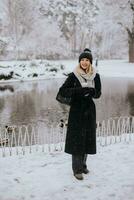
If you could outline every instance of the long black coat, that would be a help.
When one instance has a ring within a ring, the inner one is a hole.
[[[95,154],[96,152],[96,110],[94,102],[92,98],[92,97],[87,97],[85,98],[82,94],[82,87],[79,81],[74,74],[75,73],[71,73],[66,80],[59,90],[60,94],[65,97],[71,97],[72,99],[69,115],[67,132],[65,146],[65,152],[71,154]],[[99,74],[97,73],[94,79],[95,87],[95,93],[93,97],[93,98],[99,98],[101,94],[101,83]]]

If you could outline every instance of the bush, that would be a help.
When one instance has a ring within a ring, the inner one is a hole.
[[[12,78],[13,78],[13,76],[14,72],[12,70],[8,75],[2,74],[0,74],[0,80],[5,79],[3,80],[8,80]]]
[[[34,72],[33,77],[38,77],[38,75],[39,74],[35,73]]]
[[[60,70],[64,70],[65,68],[65,66],[61,64],[60,68],[62,69]]]
[[[52,68],[48,71],[53,72],[57,72],[59,70],[56,68]]]

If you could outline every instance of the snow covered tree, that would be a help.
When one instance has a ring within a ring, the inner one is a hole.
[[[116,58],[124,58],[126,59],[129,54],[129,61],[134,63],[134,0],[111,0],[113,1],[105,0],[64,0],[40,0],[36,1],[30,0],[0,0],[0,31],[1,37],[8,38],[8,43],[5,50],[2,52],[9,52],[14,53],[12,59],[15,54],[16,59],[45,58],[65,58],[76,57],[86,46],[92,49],[94,56],[107,59]]]
[[[10,0],[6,0],[5,2],[4,0],[3,6],[5,13],[7,21],[7,27],[8,33],[12,41],[13,46],[16,53],[16,59],[20,58],[19,57],[19,53],[20,49],[19,48],[21,40],[25,34],[26,35],[29,34],[29,33],[32,29],[33,24],[33,20],[34,20],[32,11],[34,10],[33,5],[31,0],[18,0],[20,1],[14,0],[15,1]]]
[[[127,46],[127,33],[121,27],[118,23],[120,19],[121,12],[120,11],[119,4],[113,0],[111,2],[108,0],[102,0],[104,1],[98,0],[97,3],[99,4],[97,4],[99,8],[98,14],[96,17],[96,22],[94,27],[93,25],[92,33],[91,38],[92,36],[92,44],[94,52],[97,58],[98,57],[102,59],[121,58],[126,58]]]
[[[126,28],[128,35],[129,49],[129,62],[133,62],[134,64],[134,0],[130,1],[132,0],[129,0],[128,3],[130,7],[132,15],[132,23],[131,28],[127,27]]]
[[[96,12],[95,0],[82,0],[84,1],[78,0],[68,0],[64,1],[60,0],[47,0],[49,1],[44,1],[44,5],[43,2],[40,8],[40,11],[43,16],[46,17],[50,18],[52,21],[56,21],[62,33],[62,34],[70,45],[70,50],[69,50],[74,56],[75,58],[75,53],[80,51],[84,48],[87,43],[89,44],[89,34],[92,28],[93,23]]]
[[[121,19],[119,23],[127,32],[128,36],[129,54],[129,62],[130,62],[134,63],[134,0],[128,0],[127,2],[123,2],[125,3],[121,5],[120,3],[120,9],[122,9],[124,15],[125,14],[127,13],[125,12],[129,13],[129,19],[126,23],[125,19],[124,21],[122,20]],[[123,15],[122,19],[125,17]]]
[[[0,55],[3,55],[8,43],[6,40],[5,41],[3,37],[1,38],[0,39]]]
[[[118,3],[116,0],[112,0],[110,3],[109,0],[105,0],[103,1],[99,1],[100,12],[99,15],[98,22],[101,21],[101,26],[103,27],[100,27],[99,22],[96,27],[100,29],[101,31],[101,28],[104,28],[106,36],[105,35],[105,39],[106,37],[105,44],[109,36],[108,43],[109,49],[110,50],[106,51],[112,54],[112,49],[119,56],[121,52],[124,57],[125,53],[125,51],[128,47],[128,50],[129,62],[134,62],[134,0],[118,0]],[[104,50],[106,53],[105,49]]]

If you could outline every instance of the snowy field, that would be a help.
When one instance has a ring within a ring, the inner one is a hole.
[[[6,81],[6,82],[17,81],[36,80],[41,79],[58,78],[65,77],[65,74],[67,74],[73,71],[76,66],[77,66],[78,62],[77,60],[62,60],[58,61],[38,60],[33,60],[31,61],[12,61],[8,62],[2,61],[0,63],[0,82]],[[103,60],[98,62],[98,66],[97,69],[100,74],[100,75],[110,77],[134,77],[134,63],[130,63],[129,64],[127,60]],[[3,75],[7,77],[5,81],[2,77]],[[12,73],[12,77],[13,78],[9,79],[11,73]]]
[[[120,143],[102,147],[98,146],[98,152],[96,155],[88,157],[88,166],[90,170],[90,174],[84,176],[84,180],[80,181],[74,178],[72,174],[71,165],[71,156],[62,152],[56,152],[48,154],[40,153],[30,154],[10,157],[0,158],[0,200],[58,200],[114,200],[134,200],[134,151],[133,143]]]

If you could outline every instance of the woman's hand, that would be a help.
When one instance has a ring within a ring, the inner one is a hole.
[[[95,94],[95,88],[89,87],[84,87],[83,89],[82,87],[83,96],[86,97],[93,97]]]

